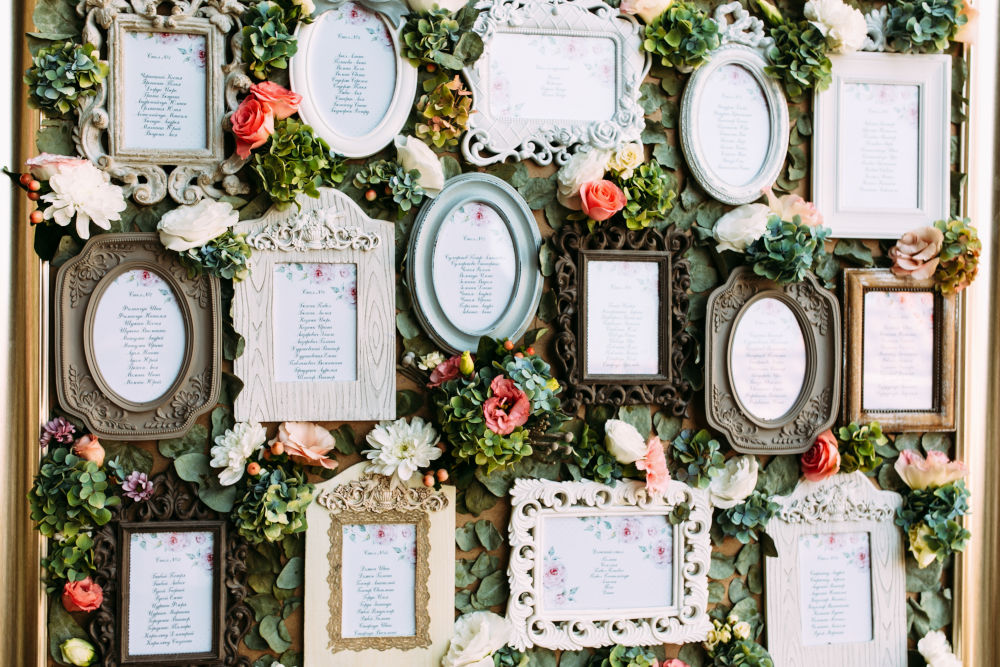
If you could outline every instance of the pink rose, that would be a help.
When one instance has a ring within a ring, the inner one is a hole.
[[[272,110],[253,96],[249,96],[242,101],[240,105],[230,118],[232,130],[236,138],[237,146],[237,154],[244,159],[248,158],[251,150],[261,146],[266,143],[274,131],[274,114]]]
[[[302,96],[287,89],[276,83],[269,81],[265,81],[252,85],[249,94],[272,111],[275,119],[280,120],[288,117],[297,112],[302,100]]]
[[[929,452],[926,459],[914,450],[903,450],[895,464],[895,470],[906,484],[913,490],[919,490],[944,486],[960,479],[967,473],[967,467],[960,461],[950,461],[945,453],[934,451]]]
[[[647,450],[644,457],[635,462],[636,468],[646,472],[646,488],[650,493],[661,495],[667,491],[671,479],[667,467],[662,443],[657,436],[651,436],[647,443]]]
[[[335,439],[326,429],[314,423],[298,422],[285,422],[280,424],[277,437],[270,441],[269,445],[273,446],[277,442],[282,443],[284,450],[292,460],[304,465],[319,466],[331,470],[337,469],[338,463],[326,455],[335,447]]]
[[[837,441],[831,430],[828,429],[818,436],[813,446],[806,452],[801,455],[800,462],[805,478],[810,481],[820,481],[838,472],[840,467],[840,455]]]
[[[103,589],[89,577],[80,581],[68,582],[63,586],[62,603],[65,609],[70,612],[91,612],[99,609],[103,601]]]
[[[93,461],[99,466],[103,465],[105,457],[105,451],[99,442],[97,437],[88,434],[81,437],[73,447],[72,452],[75,456],[87,461]]]
[[[492,396],[483,403],[483,411],[486,424],[489,429],[499,435],[508,435],[527,421],[530,413],[530,402],[524,392],[517,387],[513,381],[502,376],[496,376],[490,386]]]
[[[565,569],[563,565],[559,563],[554,563],[546,568],[543,574],[543,587],[550,588],[560,586],[564,583],[565,573]]]
[[[581,209],[589,218],[599,222],[606,220],[622,209],[626,203],[625,195],[619,187],[610,181],[606,180],[598,180],[585,183],[580,186],[579,194],[581,201]]]
[[[435,388],[446,382],[459,377],[460,373],[459,367],[461,362],[461,355],[456,355],[437,365],[431,372],[428,385],[429,388]]]
[[[88,164],[88,160],[75,157],[45,153],[39,155],[26,161],[25,165],[33,177],[40,181],[49,181],[53,175],[66,172],[81,166]]]
[[[626,543],[636,542],[640,537],[639,535],[641,527],[637,521],[633,519],[625,519],[622,523],[620,531],[621,533],[621,542]]]
[[[689,667],[689,665],[681,660],[675,658],[673,659],[669,659],[662,663],[660,667]]]
[[[818,226],[823,223],[823,219],[813,203],[805,201],[801,196],[793,194],[784,195],[780,197],[775,196],[771,188],[766,188],[763,192],[767,196],[768,206],[782,221],[793,222],[795,217],[799,215],[800,223],[812,227]]]
[[[386,544],[391,542],[394,538],[394,530],[392,526],[386,525],[378,525],[374,527],[373,536],[374,541],[379,544]]]
[[[933,225],[906,232],[900,239],[894,247],[890,249],[888,255],[893,261],[892,273],[897,276],[907,276],[920,280],[931,278],[934,274],[940,261],[939,256],[944,239],[943,233]]]
[[[652,546],[652,556],[655,563],[659,565],[664,565],[668,564],[672,561],[671,546],[665,541],[661,541]]]

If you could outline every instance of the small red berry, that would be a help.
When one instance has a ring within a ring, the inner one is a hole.
[[[535,355],[535,349],[531,346],[529,346],[525,351],[527,355],[531,356]]]
[[[443,469],[439,469],[436,473],[436,477],[439,482],[443,483],[447,481],[449,477],[447,470]]]
[[[524,357],[524,354],[521,352],[517,352],[512,356],[519,359]]]
[[[32,211],[29,217],[31,224],[39,224],[43,221],[44,217],[41,211],[37,210]]]
[[[374,189],[368,189],[365,193],[365,199],[370,202],[376,199],[377,195]]]
[[[24,173],[20,175],[19,181],[21,185],[27,187],[32,180],[34,180],[30,173]]]
[[[430,474],[426,474],[423,479],[424,486],[431,487],[434,485],[434,476]]]
[[[270,448],[270,452],[275,455],[280,455],[284,453],[284,446],[282,442],[276,441]]]
[[[247,471],[249,475],[254,476],[258,475],[261,471],[261,467],[259,463],[255,462],[251,462],[247,467]]]
[[[437,69],[435,64],[429,62],[426,66],[427,71],[433,73]]]
[[[508,340],[506,340],[503,344],[504,349],[509,351],[513,349],[514,345],[512,341]]]
[[[38,192],[28,192],[26,196],[29,200],[33,201],[37,201],[41,198]]]
[[[33,192],[37,192],[41,187],[41,183],[37,180],[31,180],[27,186],[29,190]]]

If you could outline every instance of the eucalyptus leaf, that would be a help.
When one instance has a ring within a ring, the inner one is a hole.
[[[637,405],[635,406],[623,406],[619,409],[617,418],[633,426],[644,439],[649,435],[652,429],[652,421],[650,409],[649,405]]]
[[[551,322],[556,316],[556,299],[554,291],[548,290],[543,293],[539,303],[537,315],[540,320],[547,323]]]
[[[195,483],[197,487],[199,498],[214,511],[229,513],[235,503],[236,493],[236,486],[222,487],[210,466],[208,456],[200,453],[187,453],[174,460],[175,471],[181,479]]]
[[[679,417],[669,416],[664,412],[660,411],[653,415],[653,424],[657,435],[663,442],[672,442],[681,431],[683,423]]]
[[[234,426],[235,421],[229,408],[222,406],[218,406],[212,411],[210,419],[212,424],[211,435],[211,440],[214,442],[216,438],[222,435]]]
[[[554,273],[554,265],[556,257],[549,242],[544,242],[539,251],[539,255],[540,269],[543,276],[548,277]]]
[[[941,452],[947,454],[951,448],[951,439],[949,434],[945,433],[927,433],[922,436],[920,443],[924,452],[928,454],[933,451]]]
[[[920,568],[912,556],[907,552],[905,563],[906,575],[906,588],[908,592],[928,592],[940,590],[941,585],[941,577],[944,566],[944,562],[935,559],[926,567]]]
[[[408,416],[419,410],[423,405],[423,395],[415,391],[409,389],[405,389],[396,392],[396,419]]]
[[[158,442],[158,452],[166,458],[174,459],[187,453],[204,453],[208,451],[208,430],[204,425],[195,424],[182,438],[162,440]]]
[[[871,249],[858,239],[839,239],[834,249],[834,255],[858,266],[865,267],[870,267],[874,265],[874,260]]]
[[[284,640],[279,629],[279,624],[284,624],[278,615],[269,615],[262,619],[259,627],[260,635],[267,643],[270,649],[277,653],[281,653],[290,648],[292,642]]]
[[[478,547],[478,539],[475,530],[475,522],[469,522],[456,529],[456,543],[460,550],[465,551],[470,551]]]
[[[259,572],[251,572],[248,576],[248,585],[257,593],[272,597],[271,592],[274,586],[275,576],[272,572]]]
[[[898,435],[892,443],[898,452],[909,449],[910,450],[918,450],[921,440],[921,434],[917,433],[904,433]]]
[[[470,574],[477,579],[482,579],[498,571],[499,567],[499,557],[483,552],[477,557],[470,570]]]
[[[461,613],[468,613],[474,610],[474,609],[471,603],[471,599],[472,593],[467,590],[457,591],[455,598],[455,608]]]
[[[267,643],[260,635],[259,625],[254,625],[244,637],[243,641],[247,648],[254,651],[264,651],[270,649]],[[270,664],[266,666],[270,667]]]
[[[715,604],[719,603],[724,599],[726,592],[726,586],[722,583],[717,581],[713,581],[708,583],[708,602],[711,604]]]
[[[339,452],[346,455],[355,454],[357,451],[355,441],[355,435],[352,428],[349,424],[344,424],[331,432],[335,441],[335,449]]]
[[[276,581],[276,586],[286,590],[292,590],[297,588],[303,584],[304,564],[304,559],[301,557],[294,557],[287,562],[279,574]]]
[[[476,582],[479,579],[471,573],[471,568],[474,562],[473,559],[456,559],[455,564],[455,584],[456,588],[464,588]]]
[[[933,591],[925,591],[920,593],[919,598],[919,606],[927,616],[929,631],[938,630],[950,624],[952,619],[952,602],[943,592]]]
[[[116,460],[126,473],[137,471],[149,475],[153,467],[153,455],[142,448],[133,444],[111,441],[101,441],[105,451],[105,459],[109,461]]]
[[[751,594],[743,580],[735,577],[729,584],[728,592],[728,596],[731,603],[735,604],[750,596]]]
[[[415,320],[410,312],[405,311],[396,314],[396,327],[400,334],[405,338],[413,338],[420,335],[421,331]]]
[[[484,578],[474,595],[474,600],[484,607],[492,607],[500,605],[506,602],[509,593],[506,573],[502,571],[497,571]]]
[[[676,146],[668,143],[660,143],[655,146],[653,150],[653,158],[665,168],[673,170],[677,169],[681,163],[681,156]]]
[[[646,115],[653,115],[668,99],[664,92],[660,87],[653,83],[645,83],[640,86],[640,96],[639,103]]]
[[[444,155],[446,156],[441,156],[439,160],[441,164],[445,179],[445,181],[461,174],[462,170],[460,162],[452,156]]]
[[[763,474],[758,481],[757,489],[769,496],[778,495],[787,495],[793,491],[800,477],[798,456],[788,455],[774,457],[766,467]]]
[[[271,595],[267,594],[257,594],[248,597],[246,600],[247,604],[253,609],[255,615],[255,619],[258,623],[265,617],[269,615],[276,615],[280,613],[281,605],[278,600]]]
[[[500,498],[493,494],[482,485],[478,480],[474,480],[465,491],[465,504],[470,513],[477,516],[481,513],[493,507]]]
[[[48,623],[47,623],[50,654],[55,661],[62,665],[68,664],[62,658],[60,647],[62,643],[70,639],[82,639],[90,641],[89,636],[64,607],[58,597],[54,596],[49,602]]]
[[[760,562],[760,546],[756,543],[750,543],[741,548],[737,557],[735,565],[738,572],[743,576],[747,574],[751,566]]]
[[[747,579],[747,585],[752,594],[758,595],[762,593],[763,589],[763,583],[761,566],[759,564],[755,564],[749,569]]]
[[[550,649],[536,647],[529,650],[524,654],[527,656],[527,667],[556,667],[556,654]]]
[[[498,548],[503,542],[503,538],[493,523],[487,520],[481,520],[475,523],[475,530],[476,536],[480,544],[488,551],[492,551]]]
[[[530,208],[534,210],[542,209],[554,199],[557,185],[554,173],[548,177],[530,178],[518,191],[525,200]]]
[[[735,557],[726,555],[718,552],[711,553],[711,562],[708,574],[711,579],[720,580],[726,580],[733,576],[736,568],[735,563]]]
[[[590,658],[590,653],[585,650],[573,652],[565,650],[561,652],[559,660],[559,667],[585,667]]]
[[[678,654],[678,658],[690,667],[709,667],[710,664],[704,650],[700,644],[694,643],[683,645]]]

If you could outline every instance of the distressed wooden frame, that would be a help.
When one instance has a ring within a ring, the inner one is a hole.
[[[650,494],[640,482],[628,480],[609,486],[594,481],[560,482],[532,479],[517,479],[511,491],[511,515],[509,537],[511,552],[508,573],[511,589],[507,612],[514,633],[513,646],[521,650],[533,646],[566,650],[615,645],[638,646],[658,644],[679,644],[703,641],[712,627],[707,614],[711,511],[706,492],[672,480],[663,496]],[[674,598],[671,605],[653,610],[605,609],[570,612],[571,618],[553,618],[551,614],[540,613],[537,601],[541,599],[540,548],[544,518],[563,516],[667,516],[682,503],[690,508],[689,518],[673,527]]]
[[[60,405],[68,412],[80,418],[96,436],[119,440],[146,440],[178,437],[186,433],[197,417],[215,406],[220,392],[221,352],[220,288],[218,279],[208,275],[191,277],[174,252],[166,250],[155,233],[100,234],[89,240],[80,253],[60,267],[55,283],[55,351],[56,389]],[[160,398],[139,404],[111,390],[104,380],[94,358],[92,343],[96,308],[105,289],[119,274],[134,269],[148,269],[168,283],[180,307],[186,334],[186,349],[180,370],[171,387]]]
[[[299,198],[300,211],[293,207],[283,211],[272,209],[260,219],[244,221],[233,229],[244,235],[252,250],[249,278],[234,284],[233,315],[234,328],[247,341],[243,354],[234,361],[234,373],[244,381],[244,388],[235,401],[234,413],[238,421],[350,421],[395,419],[395,309],[394,224],[369,218],[344,192],[322,187],[318,200],[303,196]],[[272,371],[274,356],[273,265],[287,262],[356,264],[357,270],[357,372],[355,381],[327,382],[277,382]]]
[[[818,482],[801,481],[791,495],[771,498],[781,507],[768,525],[767,532],[773,538],[778,556],[765,558],[766,591],[765,596],[768,649],[776,665],[810,665],[816,667],[907,667],[906,580],[902,537],[893,520],[903,500],[894,492],[878,490],[862,472],[848,474],[838,474]],[[871,561],[873,639],[867,642],[804,646],[801,641],[800,599],[798,563],[798,539],[802,534],[864,532],[869,533]]]
[[[878,421],[886,432],[909,431],[949,431],[954,429],[956,422],[956,385],[958,299],[955,293],[944,295],[935,289],[936,283],[933,279],[919,280],[896,276],[888,269],[845,269],[843,277],[844,287],[844,309],[846,390],[844,396],[844,420],[862,423]],[[930,410],[863,410],[864,333],[865,318],[864,297],[868,291],[895,292],[930,292],[934,294],[934,349],[928,352],[934,355],[934,407]]]
[[[823,288],[812,274],[807,274],[804,282],[782,285],[753,273],[751,266],[742,266],[733,271],[726,282],[710,294],[707,304],[705,354],[706,362],[706,419],[712,428],[724,434],[735,451],[751,454],[796,454],[809,450],[818,435],[831,426],[837,418],[841,387],[841,332],[839,303],[834,295]],[[733,387],[730,364],[733,336],[740,318],[748,305],[763,298],[775,298],[793,311],[799,324],[806,345],[806,371],[802,390],[794,406],[783,416],[774,420],[761,420],[749,414],[743,407]]]

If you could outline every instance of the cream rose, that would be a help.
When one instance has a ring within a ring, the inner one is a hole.
[[[632,142],[623,145],[616,149],[609,159],[607,165],[607,169],[613,172],[622,178],[626,179],[631,178],[635,169],[645,161],[644,149],[642,143]]]
[[[862,47],[867,36],[867,26],[863,13],[840,0],[809,0],[804,7],[804,16],[814,24],[825,35],[829,48],[836,53],[848,53],[856,51]]]
[[[238,222],[239,217],[230,204],[205,198],[195,204],[182,206],[165,214],[161,219],[157,227],[161,241],[167,249],[179,252],[202,246],[221,235]]]
[[[668,8],[672,4],[673,0],[621,0],[620,9],[624,14],[637,15],[646,23],[650,23]]]
[[[434,152],[422,141],[413,137],[397,136],[394,140],[399,162],[405,170],[416,170],[421,174],[417,182],[431,198],[436,197],[444,186],[445,178],[440,161]]]
[[[952,648],[943,632],[939,631],[931,631],[917,642],[917,649],[929,667],[962,667],[962,663],[952,652]]]
[[[582,205],[580,197],[580,188],[586,183],[602,179],[607,169],[608,162],[612,154],[611,150],[594,148],[586,151],[581,150],[574,154],[569,160],[557,173],[557,199],[564,206],[572,210],[580,210]]]
[[[757,483],[759,464],[754,456],[745,455],[731,458],[724,465],[711,480],[708,489],[710,501],[714,507],[725,509],[733,507],[746,499],[753,491]]]
[[[301,7],[303,15],[310,15],[315,12],[315,5],[313,0],[292,0],[292,3]]]
[[[441,660],[441,667],[493,667],[494,662],[492,656],[498,650],[510,642],[512,635],[511,629],[507,620],[494,613],[486,611],[479,611],[466,614],[457,619],[454,625],[454,633],[447,652]]]
[[[622,464],[634,463],[645,456],[647,449],[645,440],[635,427],[623,421],[615,419],[609,419],[605,425],[606,436],[605,441],[606,449]]]
[[[769,215],[772,213],[769,207],[763,204],[746,204],[738,207],[720,217],[715,224],[714,231],[718,251],[729,250],[737,252],[744,252],[746,247],[763,235],[767,228]]]
[[[435,7],[445,9],[453,13],[459,10],[466,4],[465,0],[406,0],[410,8],[415,11],[422,12],[427,12],[431,10]]]

